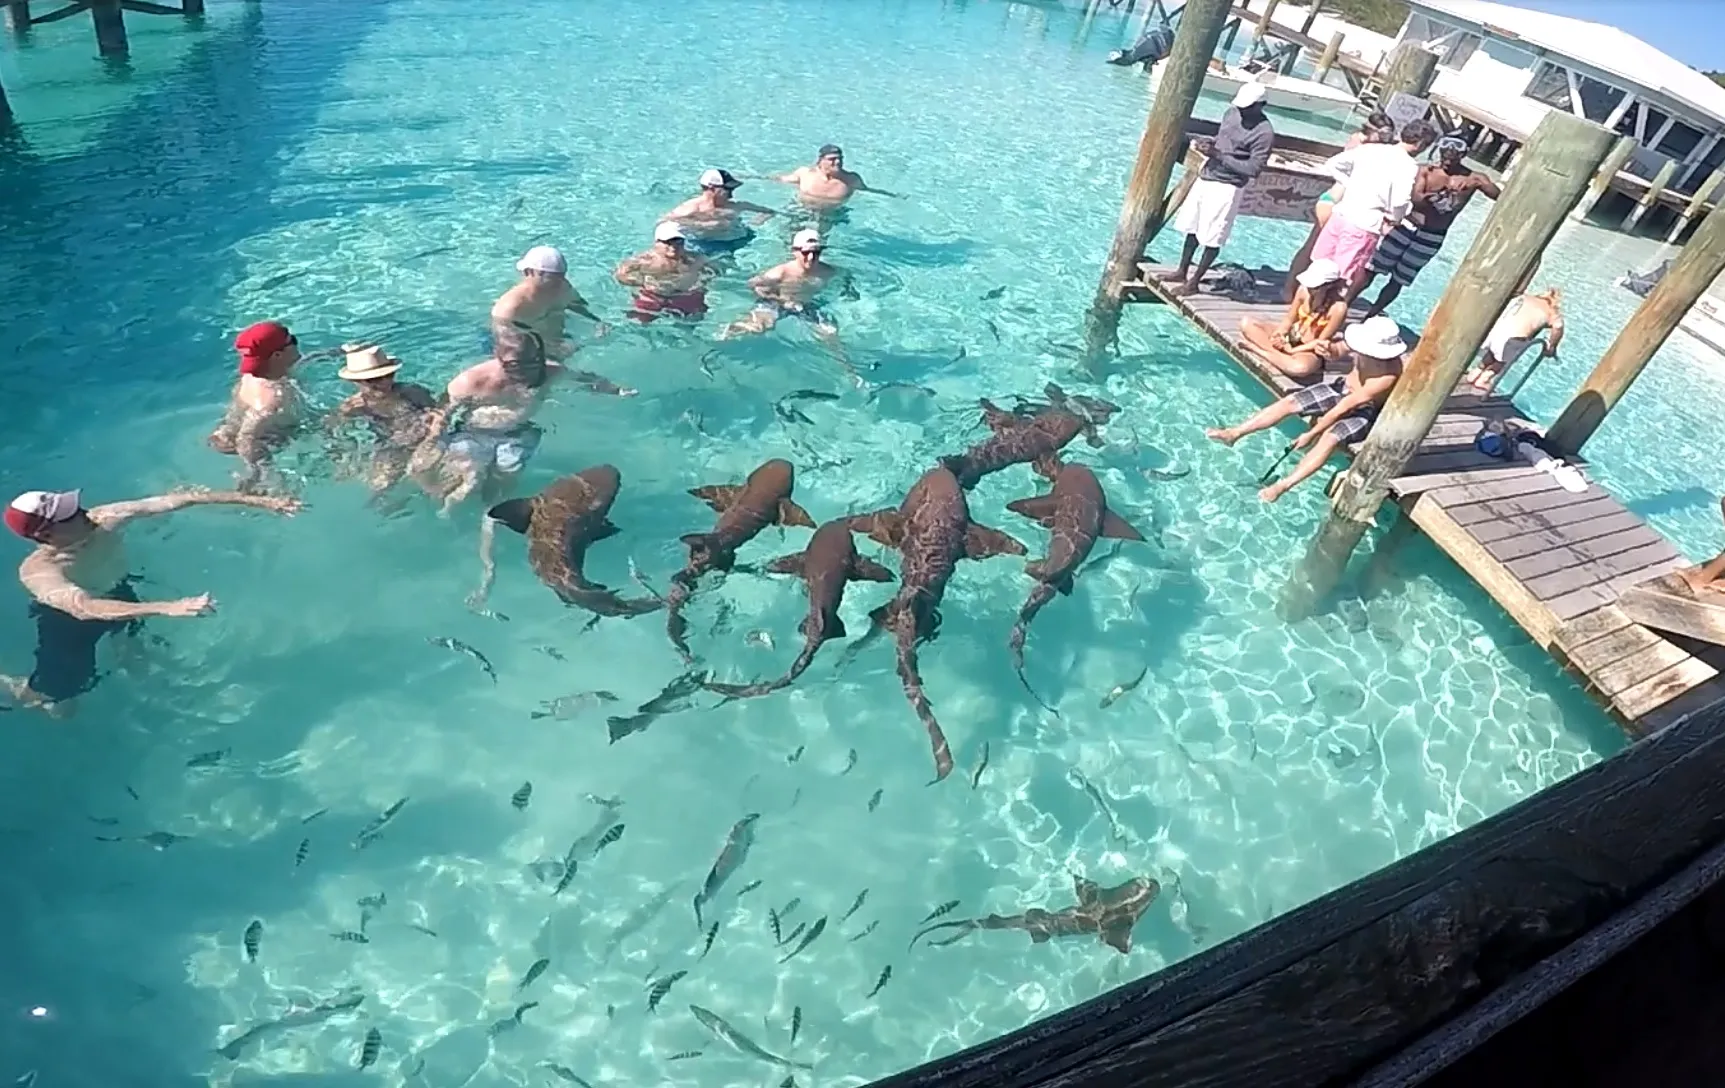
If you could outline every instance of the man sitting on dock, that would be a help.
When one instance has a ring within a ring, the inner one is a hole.
[[[1358,297],[1379,273],[1390,278],[1364,313],[1367,317],[1381,314],[1439,251],[1450,228],[1476,192],[1496,200],[1500,194],[1499,186],[1487,175],[1471,170],[1463,162],[1468,143],[1456,136],[1444,136],[1436,142],[1437,162],[1422,168],[1412,219],[1418,224],[1399,224],[1379,245],[1369,265],[1367,274],[1349,297]]]
[[[1178,269],[1163,275],[1170,295],[1194,294],[1231,233],[1244,187],[1259,175],[1267,162],[1275,136],[1262,107],[1266,88],[1256,81],[1244,84],[1236,94],[1231,107],[1224,115],[1198,178],[1174,217],[1174,228],[1186,236]],[[1204,247],[1195,267],[1192,262],[1200,246]]]
[[[1294,415],[1315,419],[1308,430],[1296,437],[1287,449],[1308,451],[1288,477],[1260,489],[1259,496],[1266,504],[1276,502],[1283,494],[1318,471],[1340,445],[1363,440],[1400,375],[1407,346],[1395,321],[1381,315],[1349,327],[1343,337],[1355,364],[1347,374],[1298,390],[1280,399],[1234,427],[1207,430],[1207,437],[1232,447],[1241,437],[1273,427]]]
[[[543,341],[550,359],[560,361],[567,359],[577,348],[565,335],[566,313],[573,312],[593,322],[595,336],[603,335],[608,329],[567,278],[567,260],[555,246],[533,246],[516,264],[522,279],[497,300],[490,313],[494,337],[499,328],[507,329],[512,325],[525,326],[538,334]]]
[[[1326,259],[1311,262],[1296,278],[1297,288],[1295,296],[1279,323],[1273,325],[1266,319],[1248,316],[1240,319],[1240,330],[1248,348],[1291,379],[1305,381],[1322,374],[1326,362],[1335,352],[1332,341],[1346,321],[1348,307],[1347,286],[1334,262]]]
[[[1391,232],[1412,209],[1416,199],[1423,195],[1418,185],[1421,173],[1415,158],[1434,142],[1438,133],[1429,122],[1418,120],[1406,124],[1394,144],[1363,143],[1328,159],[1323,166],[1346,184],[1313,248],[1312,259],[1327,258],[1335,262],[1350,285],[1361,280],[1382,238]]]

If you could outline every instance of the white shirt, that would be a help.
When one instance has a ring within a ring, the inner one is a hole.
[[[1345,184],[1342,197],[1335,203],[1332,214],[1340,215],[1345,223],[1378,235],[1387,233],[1411,211],[1413,189],[1418,175],[1419,165],[1401,145],[1363,143],[1328,159],[1322,166]]]

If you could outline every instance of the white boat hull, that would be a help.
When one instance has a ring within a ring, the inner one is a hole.
[[[1204,91],[1231,98],[1248,82],[1259,82],[1266,90],[1265,103],[1268,108],[1313,113],[1349,113],[1357,106],[1357,100],[1349,92],[1320,83],[1270,72],[1250,73],[1231,67],[1221,71],[1212,68],[1205,73]],[[1152,87],[1158,85],[1166,61],[1156,63],[1151,72]]]

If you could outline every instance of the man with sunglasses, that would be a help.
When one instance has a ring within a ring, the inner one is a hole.
[[[832,352],[856,384],[861,385],[862,380],[851,365],[838,338],[837,325],[833,318],[818,302],[818,298],[828,287],[837,285],[843,297],[854,298],[856,293],[847,273],[823,261],[824,243],[821,235],[814,229],[803,229],[793,236],[791,259],[752,278],[748,284],[759,300],[754,309],[745,317],[731,324],[720,333],[720,339],[763,333],[775,327],[781,318],[793,317],[808,323],[817,339]]]
[[[1372,258],[1368,270],[1351,297],[1361,294],[1379,273],[1390,277],[1364,315],[1368,317],[1382,313],[1440,250],[1453,223],[1478,191],[1496,200],[1501,190],[1487,175],[1472,170],[1463,163],[1468,143],[1455,135],[1446,135],[1435,143],[1436,162],[1422,168],[1410,223],[1401,223],[1380,243]]]
[[[302,358],[297,337],[284,325],[274,321],[257,323],[242,331],[233,343],[239,357],[238,376],[224,420],[209,437],[209,445],[221,453],[239,456],[245,467],[235,476],[242,492],[262,487],[273,454],[290,441],[300,423],[301,397],[289,373]]]
[[[683,229],[677,222],[668,220],[656,225],[653,247],[622,261],[614,273],[615,281],[636,291],[628,316],[645,326],[661,316],[697,320],[707,313],[705,284],[715,274],[706,259],[690,251]]]

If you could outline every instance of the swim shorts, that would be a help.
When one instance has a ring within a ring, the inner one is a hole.
[[[755,234],[751,230],[734,239],[701,238],[691,235],[685,236],[684,245],[686,251],[705,257],[720,257],[732,254],[742,249],[754,240]]]
[[[830,314],[815,303],[806,303],[792,306],[776,301],[763,300],[757,306],[757,310],[767,313],[778,319],[789,317],[799,318],[812,324],[829,328],[836,328],[837,324]]]
[[[496,431],[477,429],[463,429],[450,433],[445,440],[445,447],[448,451],[471,460],[480,467],[495,467],[499,472],[512,473],[520,471],[535,452],[541,440],[542,432],[536,425],[528,424],[509,431]]]
[[[643,324],[648,324],[660,316],[698,319],[706,315],[708,309],[704,290],[697,289],[683,294],[665,296],[646,291],[639,292],[632,303],[629,317]]]
[[[1297,413],[1303,417],[1315,420],[1334,408],[1347,394],[1346,375],[1338,375],[1329,381],[1302,388],[1290,395]],[[1379,407],[1374,403],[1369,403],[1356,409],[1333,424],[1327,432],[1341,443],[1352,443],[1364,438],[1376,417]]]
[[[1432,232],[1400,224],[1381,241],[1373,255],[1369,267],[1374,274],[1388,274],[1392,281],[1404,287],[1411,284],[1423,268],[1440,249],[1446,236],[1445,232]]]
[[[29,611],[37,626],[36,666],[28,682],[30,689],[50,701],[66,700],[91,690],[97,683],[95,656],[97,645],[104,636],[113,632],[139,630],[142,621],[83,620],[34,600]],[[138,599],[128,577],[103,596],[107,599],[136,603]]]
[[[1340,214],[1331,214],[1319,235],[1311,255],[1311,260],[1330,259],[1339,267],[1344,282],[1350,282],[1367,266],[1380,242],[1380,235],[1346,222]]]

